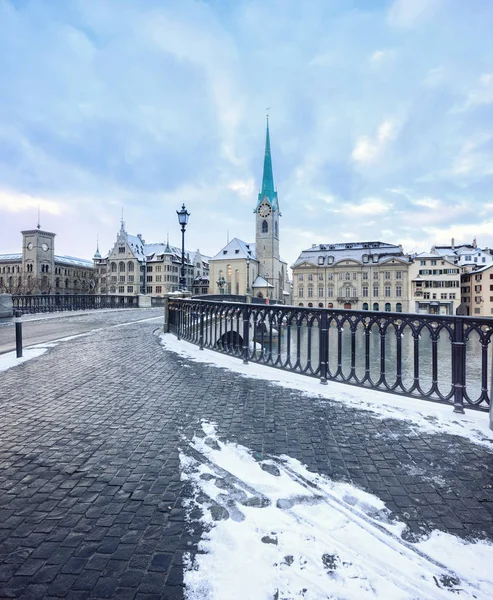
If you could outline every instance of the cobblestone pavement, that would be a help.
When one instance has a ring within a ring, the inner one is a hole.
[[[110,329],[58,345],[42,356],[0,374],[0,597],[5,598],[183,598],[183,550],[194,550],[200,531],[185,527],[182,502],[190,491],[180,480],[178,449],[182,435],[190,437],[204,418],[217,423],[220,437],[235,440],[261,455],[285,453],[300,460],[313,470],[352,483],[380,497],[408,526],[405,535],[409,538],[435,528],[462,536],[493,540],[493,452],[454,436],[425,434],[398,420],[379,420],[370,413],[333,402],[322,402],[259,380],[245,378],[211,366],[193,363],[161,348],[155,332],[159,321],[149,321]]]

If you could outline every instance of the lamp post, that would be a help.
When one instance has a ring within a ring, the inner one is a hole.
[[[249,272],[250,262],[250,258],[251,257],[247,256],[246,261],[247,274],[246,289],[246,294],[247,296],[250,295],[250,287]]]
[[[181,225],[182,239],[182,258],[181,265],[180,288],[183,292],[186,290],[185,262],[185,245],[184,247],[185,229],[190,215],[183,204],[181,211],[176,211],[177,213],[179,224]]]

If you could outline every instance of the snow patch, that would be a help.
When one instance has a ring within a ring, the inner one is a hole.
[[[46,346],[39,346],[30,348],[23,349],[23,356],[19,358],[16,357],[16,351],[6,353],[0,355],[0,372],[5,371],[9,369],[24,363],[30,360],[38,357],[45,353],[49,348]]]
[[[247,366],[238,359],[209,350],[200,351],[198,347],[177,338],[171,334],[161,334],[161,343],[165,349],[172,351],[185,358],[233,371],[243,376],[267,380],[272,384],[301,391],[304,395],[328,401],[342,402],[355,408],[372,412],[377,417],[383,419],[399,419],[418,426],[420,432],[457,435],[493,450],[493,432],[489,428],[488,413],[466,409],[465,415],[454,413],[452,405],[446,405],[329,381],[327,385],[321,386],[318,379],[250,362]]]
[[[201,522],[205,529],[196,555],[185,555],[185,596],[187,600],[261,600],[284,599],[325,600],[330,597],[348,600],[383,599],[401,600],[450,598],[454,596],[484,600],[493,597],[493,545],[483,542],[469,543],[436,530],[426,541],[414,544],[401,539],[404,523],[390,519],[384,504],[380,499],[348,484],[334,482],[324,476],[310,472],[299,461],[286,456],[256,457],[248,449],[238,444],[219,441],[213,424],[204,421],[201,431],[180,452],[182,480],[191,482],[194,493],[188,504],[189,513],[198,507],[202,513]]]

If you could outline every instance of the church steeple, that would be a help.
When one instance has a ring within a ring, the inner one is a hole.
[[[267,115],[265,152],[262,182],[262,186],[258,198],[257,208],[265,198],[269,201],[273,209],[278,210],[278,205],[277,192],[275,191],[273,175],[270,141],[270,137],[268,117]]]

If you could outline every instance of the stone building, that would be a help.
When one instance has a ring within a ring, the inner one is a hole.
[[[485,266],[489,266],[493,265],[493,255],[491,249],[486,248],[482,249],[477,246],[476,239],[470,244],[455,245],[453,237],[450,246],[442,246],[436,245],[431,248],[431,253],[442,256],[451,262],[455,262],[461,268],[462,272],[470,272]]]
[[[408,257],[403,254],[402,247],[382,242],[354,242],[352,243],[320,244],[302,252],[293,266],[293,303],[300,306],[365,310],[407,312],[409,308],[408,294],[409,278],[408,274],[410,262]]]
[[[181,249],[162,243],[147,244],[140,233],[135,236],[128,234],[122,220],[115,244],[106,257],[101,257],[98,249],[94,256],[94,267],[98,284],[98,291],[102,294],[119,294],[132,295],[145,294],[154,297],[159,297],[166,293],[174,292],[180,289]],[[198,290],[201,294],[208,286],[208,257],[202,256],[198,250],[194,253],[185,252],[185,268],[186,286],[188,290]]]
[[[255,243],[245,241],[235,238],[219,251],[210,261],[211,274],[209,292],[211,294],[224,293],[226,289],[232,294],[244,295],[249,294],[258,298],[264,298],[283,303],[290,301],[290,288],[287,263],[280,258],[280,210],[277,192],[274,185],[270,141],[269,125],[267,120],[265,149],[262,184],[254,211],[256,232]]]
[[[460,283],[461,279],[461,269],[457,263],[457,259],[450,260],[439,254],[433,252],[429,253],[422,253],[414,256],[409,270],[410,274],[410,312],[445,315],[455,315],[461,301]]]
[[[467,315],[493,317],[493,263],[471,272],[466,272],[462,274],[461,281],[461,301],[465,309]]]
[[[42,230],[39,225],[35,229],[22,231],[22,253],[0,255],[0,293],[21,294],[51,294],[94,293],[97,285],[93,263],[85,259],[55,254],[55,233]]]

